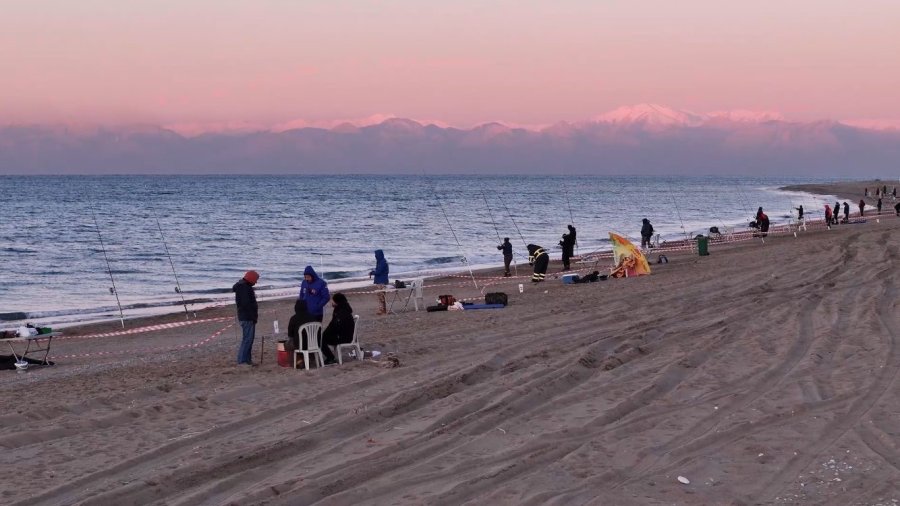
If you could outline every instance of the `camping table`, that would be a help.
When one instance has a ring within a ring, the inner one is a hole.
[[[393,294],[389,306],[388,304],[387,312],[393,314],[397,314],[397,312],[404,312],[409,311],[409,303],[412,298],[414,287],[408,285],[403,288],[396,288],[392,286],[384,289],[383,291],[386,297],[390,294]],[[395,311],[393,308],[396,303],[399,309]],[[401,302],[403,304],[402,308],[399,307]]]
[[[40,358],[43,365],[49,365],[48,359],[52,338],[62,334],[58,332],[52,332],[47,334],[42,334],[26,337],[19,337],[4,339],[7,343],[10,349],[17,361],[23,360],[31,354],[38,354],[43,351],[43,357]],[[21,353],[17,353],[13,343],[25,343],[25,350]],[[47,340],[42,344],[41,342]]]

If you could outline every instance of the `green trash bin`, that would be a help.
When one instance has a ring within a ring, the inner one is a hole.
[[[708,236],[698,235],[696,238],[697,242],[698,252],[700,256],[709,256],[708,246],[708,242],[709,240]]]

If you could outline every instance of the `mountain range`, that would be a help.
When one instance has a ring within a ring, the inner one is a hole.
[[[652,104],[623,107],[582,122],[561,122],[539,128],[514,127],[495,122],[464,129],[391,116],[374,124],[343,122],[325,127],[220,130],[192,135],[161,126],[95,127],[27,125],[0,126],[0,174],[224,174],[247,173],[298,174],[413,174],[432,173],[598,174],[641,175],[664,174],[728,174],[849,176],[859,175],[896,177],[900,163],[900,130],[866,128],[834,121],[792,122],[773,112],[729,111],[700,114]]]

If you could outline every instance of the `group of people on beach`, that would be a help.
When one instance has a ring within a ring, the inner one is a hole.
[[[319,276],[312,266],[306,266],[292,316],[289,321],[287,332],[291,349],[309,349],[311,339],[317,339],[317,345],[324,357],[325,366],[338,362],[331,348],[343,344],[352,342],[355,330],[355,321],[352,308],[346,295],[339,292],[330,295],[327,281]],[[259,312],[254,286],[258,283],[261,274],[251,269],[232,287],[235,297],[237,316],[242,334],[237,356],[237,365],[252,366],[252,349]],[[378,314],[386,314],[385,288],[389,278],[389,267],[382,250],[375,250],[376,266],[369,274],[375,284],[379,302]],[[308,327],[303,326],[308,323],[323,323],[325,308],[330,302],[332,307],[332,319],[319,336],[307,335]]]

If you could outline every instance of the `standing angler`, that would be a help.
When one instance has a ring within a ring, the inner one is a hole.
[[[513,257],[513,252],[512,245],[509,238],[505,238],[503,243],[497,246],[498,250],[502,251],[504,262],[504,277],[510,277],[510,265],[512,261]]]
[[[533,275],[531,281],[534,282],[542,282],[545,278],[549,263],[549,256],[542,247],[532,244],[528,244],[527,249],[529,253],[529,264],[534,266]]]
[[[563,270],[565,271],[570,270],[570,260],[574,255],[574,249],[576,241],[576,231],[573,225],[568,225],[569,234],[562,234],[562,240],[558,243],[562,248],[562,254]]]
[[[237,356],[238,365],[252,366],[251,352],[255,336],[255,329],[258,319],[258,305],[253,286],[258,282],[260,275],[255,271],[251,270],[246,272],[243,278],[233,285],[232,289],[235,294],[235,298],[238,320],[243,333]]]
[[[324,317],[324,309],[330,300],[330,296],[327,283],[317,275],[312,266],[306,266],[298,298],[306,302],[308,312],[315,321],[322,322]]]
[[[378,297],[379,308],[376,314],[383,315],[387,313],[385,295],[384,290],[389,281],[389,265],[384,256],[383,250],[379,249],[374,252],[376,263],[375,269],[368,274],[373,277],[373,282],[376,286],[376,290]]]
[[[648,219],[644,218],[642,221],[641,236],[641,248],[652,248],[652,238],[654,230],[652,225]]]

